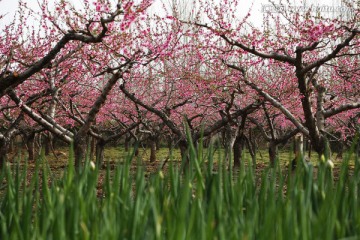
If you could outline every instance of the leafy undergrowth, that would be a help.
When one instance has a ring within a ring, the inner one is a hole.
[[[110,160],[104,170],[94,167],[90,161],[86,161],[84,168],[79,174],[74,171],[72,154],[67,155],[67,167],[57,167],[62,171],[56,171],[43,155],[37,162],[22,165],[18,163],[8,164],[0,176],[0,239],[341,239],[358,239],[360,235],[360,165],[357,159],[350,172],[349,163],[350,155],[345,157],[337,173],[339,179],[334,182],[333,169],[326,161],[315,167],[310,163],[301,160],[295,173],[279,165],[273,169],[261,162],[255,169],[249,160],[237,170],[229,169],[223,161],[221,153],[214,153],[214,149],[195,149],[192,145],[189,151],[190,161],[188,165],[171,160],[163,167],[163,163],[145,164],[141,157],[136,158],[130,154],[121,161]]]

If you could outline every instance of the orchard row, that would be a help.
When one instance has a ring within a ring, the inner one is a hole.
[[[24,135],[31,147],[36,134],[54,137],[74,146],[76,167],[80,167],[86,153],[89,137],[96,140],[98,164],[102,161],[104,148],[108,143],[127,136],[137,139],[140,135],[153,145],[161,139],[176,143],[186,158],[188,144],[187,131],[195,142],[201,139],[209,139],[221,132],[226,148],[234,151],[234,164],[239,166],[242,148],[246,145],[254,151],[251,134],[255,129],[269,144],[270,161],[274,163],[277,153],[277,147],[297,135],[305,136],[319,155],[325,154],[329,138],[338,137],[337,141],[345,143],[355,135],[360,122],[360,16],[359,5],[349,3],[348,8],[352,10],[352,16],[326,18],[313,11],[294,12],[290,7],[279,13],[264,13],[262,28],[255,28],[249,20],[250,12],[245,17],[239,18],[240,3],[236,0],[220,1],[194,1],[190,9],[177,8],[174,0],[171,8],[164,6],[158,15],[149,10],[153,2],[149,0],[111,2],[98,0],[93,2],[84,0],[81,7],[71,5],[68,1],[58,1],[53,8],[44,0],[40,12],[32,11],[21,1],[14,21],[6,26],[1,33],[0,48],[1,53],[0,62],[0,150],[1,166],[5,161],[12,140],[18,135]]]

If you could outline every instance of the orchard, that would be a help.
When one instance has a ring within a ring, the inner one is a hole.
[[[1,29],[0,48],[0,202],[1,236],[13,239],[43,238],[96,239],[130,238],[135,239],[213,239],[335,239],[342,238],[357,239],[360,235],[359,175],[360,87],[360,2],[341,1],[346,13],[324,14],[320,9],[301,1],[301,11],[289,1],[267,2],[257,25],[252,20],[253,8],[245,9],[241,0],[197,0],[191,1],[125,0],[39,1],[36,9],[25,0],[20,0],[13,20],[5,21],[6,14],[0,16]],[[53,175],[59,153],[65,155],[66,170]],[[128,156],[110,161],[107,153],[114,148],[123,149]],[[143,164],[151,164],[157,170],[148,172],[143,170]],[[149,155],[137,154],[149,148]],[[166,158],[159,153],[161,149],[167,152]]]

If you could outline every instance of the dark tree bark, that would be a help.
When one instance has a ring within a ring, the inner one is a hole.
[[[19,132],[17,128],[19,124],[23,119],[23,114],[20,114],[17,118],[10,126],[5,132],[4,134],[0,133],[0,169],[3,169],[7,159],[7,155],[14,136]]]
[[[91,136],[92,138],[92,143],[94,140],[96,135],[97,143],[96,141],[95,152],[95,157],[97,166],[101,167],[103,165],[104,159],[104,153],[106,144],[112,141],[113,141],[117,140],[130,131],[139,125],[139,123],[135,123],[130,126],[126,127],[125,129],[122,127],[126,126],[123,124],[120,131],[119,129],[111,135],[106,137],[103,137],[100,133],[95,135],[92,131],[92,133],[95,136]]]
[[[171,153],[173,148],[174,148],[174,141],[172,137],[170,136],[168,137],[167,138],[168,141],[167,144],[169,155],[169,157]]]
[[[278,154],[278,144],[274,141],[271,140],[269,143],[269,147],[268,152],[269,150],[269,156],[271,167],[275,167],[276,161]]]
[[[128,152],[129,150],[130,141],[131,137],[127,136],[126,136],[124,140],[124,144],[125,152]]]
[[[253,135],[253,131],[251,129],[249,132],[249,137],[248,139],[245,135],[245,141],[252,159],[253,166],[256,166],[256,157],[257,145],[255,139]]]
[[[97,166],[101,167],[104,161],[104,154],[105,146],[106,142],[102,140],[100,138],[97,142],[96,147],[96,162]]]
[[[247,120],[247,114],[243,114],[242,117],[240,125],[238,127],[234,144],[233,148],[234,156],[234,167],[240,167],[241,163],[243,150],[245,143],[245,139],[244,132],[245,124]]]
[[[307,142],[307,148],[308,154],[308,158],[311,159],[312,146],[311,142],[312,141],[308,139]]]
[[[245,138],[243,134],[240,134],[240,135],[236,137],[233,148],[234,167],[240,167],[243,153],[244,148]]]
[[[26,145],[28,153],[28,161],[34,161],[35,159],[35,151],[34,153],[35,146],[35,134],[36,133],[32,132],[27,135],[26,136]]]
[[[12,152],[16,151],[14,140],[15,139],[11,139],[10,142],[8,150],[8,152]]]
[[[80,129],[78,133],[75,135],[74,140],[74,155],[75,159],[74,160],[75,164],[75,168],[78,173],[80,171],[82,166],[82,162],[85,158],[86,154],[87,142],[87,130],[85,129]]]
[[[156,144],[156,140],[152,138],[150,138],[150,161],[151,163],[156,162],[156,151],[157,149]]]
[[[0,137],[0,169],[4,169],[3,168],[7,160],[7,155],[10,143],[10,139],[6,137],[2,137],[1,139]]]
[[[187,164],[189,163],[188,146],[187,142],[184,140],[180,140],[179,143],[179,145],[181,156],[182,161],[185,161],[186,165]]]
[[[45,135],[44,136],[44,141],[43,145],[44,143],[45,156],[48,156],[51,152],[53,148],[54,150],[53,140],[54,142],[53,136],[50,132]]]
[[[156,145],[156,151],[158,151],[161,147],[161,139],[159,135],[156,139],[155,143]]]
[[[138,142],[135,142],[133,146],[134,146],[134,156],[137,156],[135,157],[139,156],[140,141],[136,141]]]
[[[96,148],[97,142],[96,138],[95,138],[91,136],[89,136],[90,146],[90,156],[89,154],[90,159],[93,159],[94,155],[96,155]]]

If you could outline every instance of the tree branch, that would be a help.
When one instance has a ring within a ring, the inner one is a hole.
[[[342,105],[338,107],[332,108],[325,111],[324,112],[324,117],[327,118],[331,117],[335,115],[344,111],[350,110],[353,109],[360,108],[360,102],[356,102],[358,103],[350,103]]]

